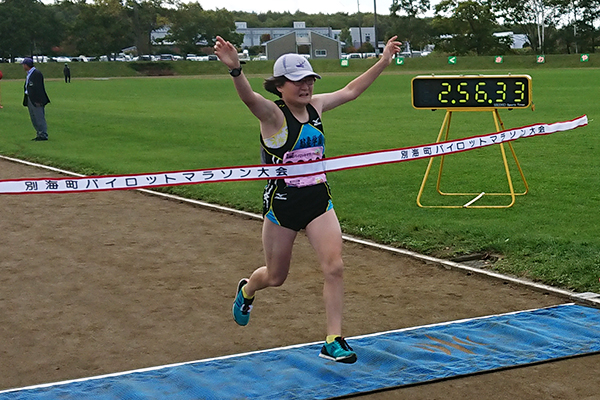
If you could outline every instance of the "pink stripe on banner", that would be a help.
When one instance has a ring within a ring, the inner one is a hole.
[[[111,190],[121,190],[219,182],[290,178],[371,166],[408,161],[452,154],[512,141],[522,138],[544,135],[571,130],[588,124],[587,116],[584,115],[573,120],[548,124],[536,124],[489,134],[418,146],[335,157],[317,161],[303,163],[243,166],[196,170],[123,175],[52,178],[38,178],[7,180],[0,180],[0,194],[65,193]]]

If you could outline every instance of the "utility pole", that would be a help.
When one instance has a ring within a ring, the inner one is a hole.
[[[359,28],[359,34],[360,40],[359,38],[360,48],[362,48],[363,41],[362,40],[362,20],[359,8],[359,0],[357,0],[357,9]]]
[[[573,4],[573,31],[575,47],[575,52],[577,55],[578,51],[577,30],[576,28],[577,20],[576,7],[574,1]]]
[[[375,46],[375,53],[378,58],[379,55],[379,51],[377,33],[377,17],[376,4],[376,0],[374,0],[374,26]]]

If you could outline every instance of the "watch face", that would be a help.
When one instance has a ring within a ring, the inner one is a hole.
[[[531,77],[527,75],[502,75],[486,76],[481,76],[418,76],[412,79],[412,102],[414,108],[435,109],[460,109],[473,108],[477,109],[490,108],[525,108],[531,105]]]
[[[230,75],[234,77],[236,77],[240,75],[241,73],[241,67],[239,68],[235,68],[231,70],[230,71]]]

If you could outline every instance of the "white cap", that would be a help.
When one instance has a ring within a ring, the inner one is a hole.
[[[298,81],[308,76],[313,76],[320,79],[321,76],[313,72],[312,67],[307,59],[299,54],[289,53],[281,56],[277,59],[274,65],[273,74],[274,77],[279,77],[283,76],[292,81]]]

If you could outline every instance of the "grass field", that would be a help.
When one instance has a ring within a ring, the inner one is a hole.
[[[444,258],[474,253],[492,253],[501,257],[493,269],[576,291],[600,291],[600,214],[598,136],[600,70],[596,68],[551,68],[532,64],[513,67],[506,57],[503,65],[492,65],[487,58],[479,69],[438,71],[445,73],[526,73],[532,76],[535,110],[499,111],[506,128],[568,120],[587,113],[590,126],[571,131],[513,142],[530,189],[527,195],[518,197],[515,205],[507,209],[425,209],[417,207],[416,198],[427,164],[425,160],[332,173],[327,177],[331,183],[338,216],[346,233]],[[34,135],[26,109],[21,106],[23,78],[13,71],[1,81],[0,150],[2,154],[37,161],[86,174],[133,173],[208,168],[259,163],[258,124],[237,97],[229,77],[222,74],[222,66],[214,63],[204,76],[145,78],[77,79],[76,73],[70,85],[49,78],[46,85],[52,102],[46,109],[51,141],[39,143],[29,141]],[[359,100],[324,114],[328,157],[416,145],[434,142],[444,117],[444,111],[414,110],[410,101],[410,81],[413,76],[443,68],[435,63],[411,70],[392,65]],[[447,157],[442,182],[446,191],[507,191],[507,186],[498,146]],[[260,213],[262,182],[184,186],[165,189],[177,194]],[[494,130],[491,112],[454,113],[450,136],[455,138],[483,134]],[[342,69],[337,65],[323,65],[324,79],[316,83],[315,92],[335,90],[350,81],[358,72]],[[442,198],[434,192],[435,175],[423,194],[423,204],[446,202],[464,204],[467,200]],[[266,95],[260,84],[269,71],[257,71],[250,79],[254,89]],[[478,205],[491,201],[507,204],[509,198],[483,198]],[[515,168],[511,169],[517,192],[523,188]],[[105,66],[97,75],[107,76]],[[369,66],[366,59],[360,71]]]

